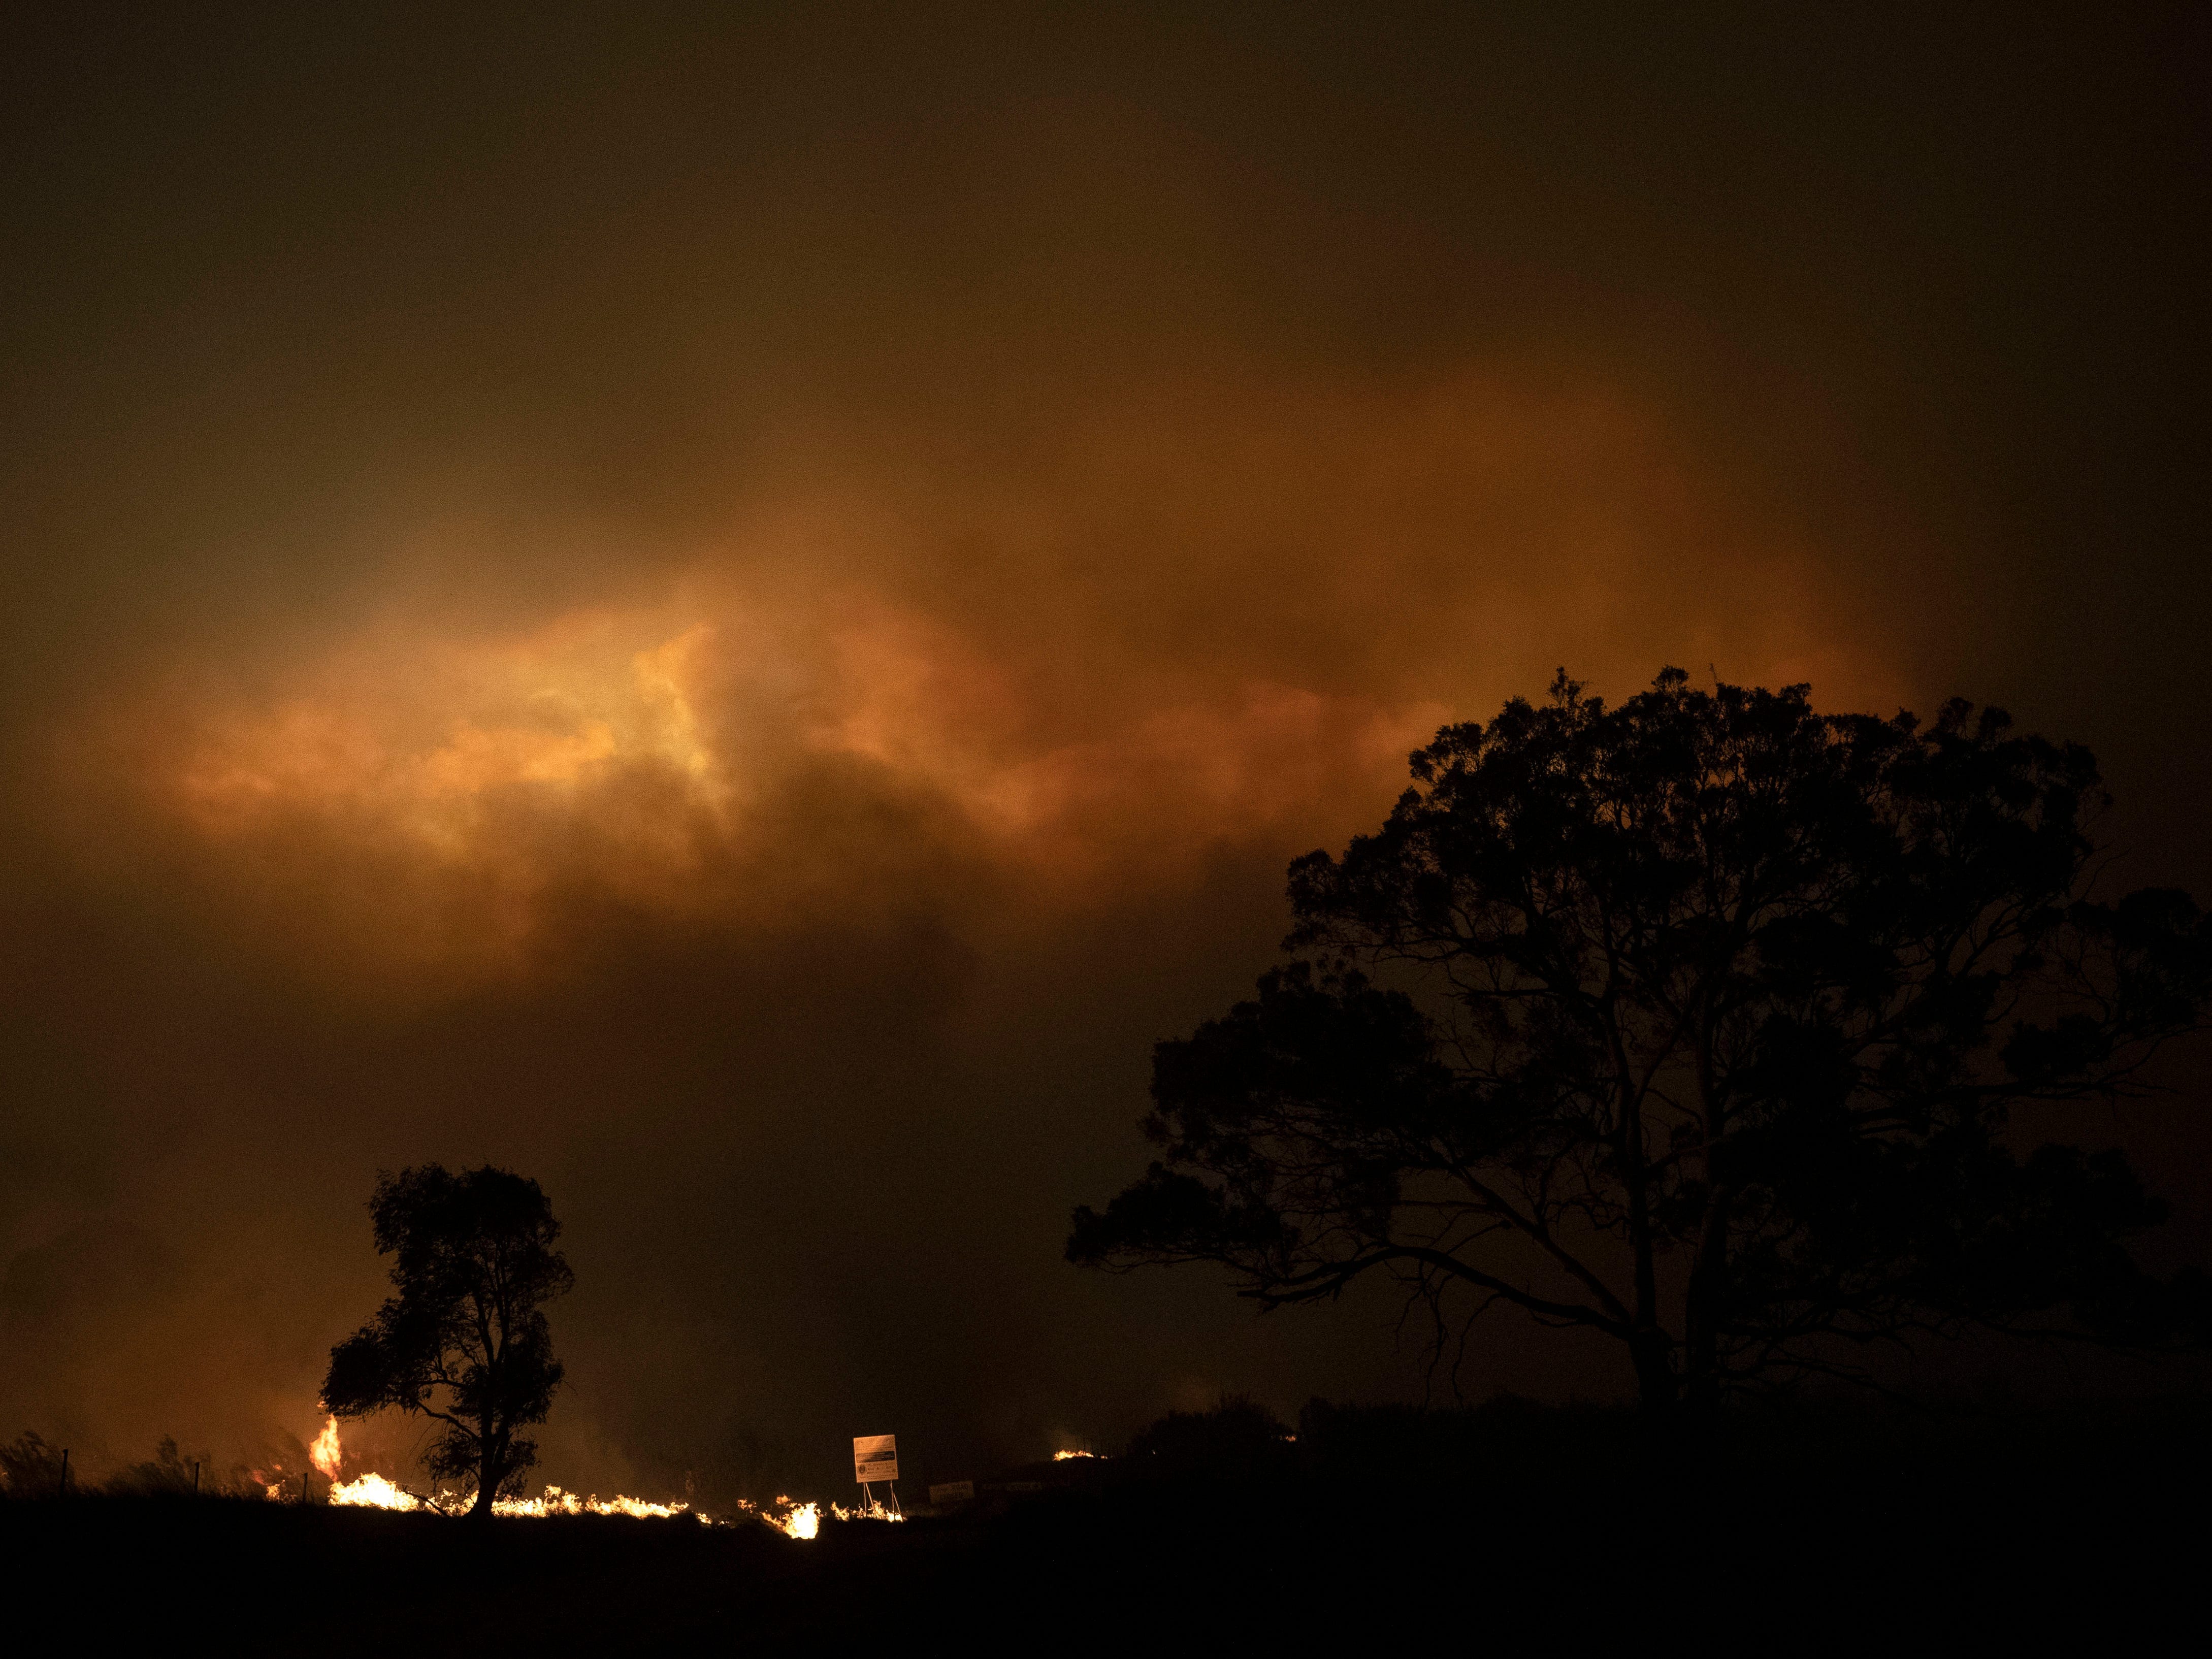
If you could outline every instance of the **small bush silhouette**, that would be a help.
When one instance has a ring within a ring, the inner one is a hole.
[[[0,1444],[0,1489],[11,1498],[22,1498],[55,1496],[60,1492],[63,1475],[63,1453],[47,1443],[35,1431],[27,1430],[13,1441]]]

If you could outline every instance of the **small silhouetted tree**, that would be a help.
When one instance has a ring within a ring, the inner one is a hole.
[[[1650,1411],[1818,1371],[1865,1378],[1868,1346],[1978,1325],[2122,1343],[2161,1343],[2202,1314],[2203,1275],[2161,1285],[2139,1272],[2121,1242],[2161,1215],[2118,1152],[2014,1146],[2008,1116],[2140,1092],[2152,1053],[2201,1021],[2212,978],[2212,931],[2187,895],[2157,890],[2100,902],[2087,817],[2103,799],[2089,752],[2011,732],[2002,712],[1951,702],[1935,722],[1816,714],[1804,689],[1695,690],[1675,670],[1616,709],[1560,676],[1544,707],[1514,700],[1492,723],[1451,726],[1412,757],[1414,781],[1380,832],[1291,866],[1294,960],[1262,977],[1257,998],[1156,1049],[1148,1133],[1164,1154],[1103,1212],[1078,1210],[1067,1255],[1085,1265],[1219,1262],[1265,1307],[1331,1297],[1365,1274],[1396,1275],[1433,1316],[1437,1355],[1496,1304],[1622,1344]]]
[[[380,1176],[369,1205],[378,1251],[393,1258],[390,1276],[396,1291],[370,1323],[335,1347],[322,1395],[325,1408],[339,1417],[360,1417],[389,1407],[428,1415],[445,1425],[427,1455],[432,1476],[474,1483],[473,1515],[488,1515],[495,1498],[519,1491],[537,1446],[516,1431],[544,1419],[563,1370],[554,1357],[543,1304],[572,1287],[572,1272],[554,1246],[560,1228],[537,1182],[489,1166],[455,1174],[430,1164]]]

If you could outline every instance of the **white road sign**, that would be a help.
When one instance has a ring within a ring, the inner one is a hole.
[[[896,1481],[898,1477],[898,1464],[895,1435],[854,1437],[854,1454],[856,1481],[865,1484],[878,1481]]]

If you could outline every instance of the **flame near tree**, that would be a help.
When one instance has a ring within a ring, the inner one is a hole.
[[[499,1498],[516,1496],[536,1455],[536,1443],[516,1431],[544,1419],[562,1375],[541,1304],[570,1288],[574,1275],[553,1245],[560,1228],[538,1182],[489,1166],[455,1174],[430,1164],[380,1177],[369,1204],[379,1253],[394,1257],[390,1278],[396,1290],[371,1322],[336,1346],[322,1395],[325,1408],[337,1417],[365,1416],[388,1407],[428,1416],[446,1425],[428,1454],[432,1477],[473,1484],[472,1515],[489,1515]]]
[[[520,1495],[525,1474],[536,1461],[536,1445],[514,1430],[544,1419],[562,1376],[541,1304],[570,1288],[574,1275],[553,1246],[560,1228],[536,1182],[488,1166],[455,1175],[434,1164],[380,1176],[370,1203],[379,1253],[395,1257],[390,1277],[397,1291],[368,1324],[334,1348],[322,1400],[331,1415],[309,1453],[336,1505],[503,1516],[608,1515],[667,1519],[692,1512],[688,1504],[580,1495],[550,1484],[536,1498]],[[437,1490],[420,1496],[373,1470],[343,1482],[339,1418],[365,1416],[387,1407],[429,1416],[447,1425],[427,1459],[433,1479],[460,1479],[471,1488],[460,1498]],[[743,1514],[801,1540],[818,1535],[822,1506],[779,1496],[770,1506],[740,1501]],[[860,1510],[829,1506],[838,1520],[905,1518],[872,1502]]]
[[[329,1499],[334,1506],[444,1514],[471,1511],[473,1502],[435,1492],[425,1496],[408,1491],[379,1472],[368,1472],[348,1482],[337,1479],[343,1461],[337,1418],[331,1417],[310,1449],[315,1467],[332,1480]],[[495,1498],[489,1510],[499,1516],[543,1518],[556,1516],[618,1516],[641,1519],[672,1519],[694,1513],[687,1502],[658,1503],[619,1494],[610,1499],[575,1493],[550,1484],[538,1498]],[[737,1507],[744,1519],[759,1521],[799,1540],[811,1540],[819,1534],[821,1505],[780,1496],[767,1506],[740,1499]],[[897,1520],[904,1517],[875,1508],[851,1512],[834,1504],[830,1508],[841,1521],[861,1518]],[[270,1487],[273,1498],[282,1487]]]

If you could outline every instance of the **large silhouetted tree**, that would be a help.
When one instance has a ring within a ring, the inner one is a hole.
[[[1864,1376],[1868,1346],[1980,1325],[2131,1344],[2172,1340],[2202,1312],[2202,1275],[2160,1284],[2139,1271],[2121,1242],[2161,1214],[2119,1153],[2022,1145],[2008,1118],[2140,1091],[2151,1054],[2201,1021],[2212,978],[2212,930],[2187,895],[2160,890],[2100,899],[2087,818],[2104,799],[2089,752],[2011,732],[2002,712],[1952,702],[1934,723],[1816,714],[1804,689],[1696,690],[1674,670],[1616,709],[1560,676],[1543,707],[1514,700],[1492,723],[1451,726],[1412,758],[1414,781],[1380,832],[1291,866],[1294,959],[1261,979],[1257,998],[1156,1050],[1148,1133],[1164,1156],[1102,1213],[1079,1209],[1067,1254],[1085,1265],[1220,1262],[1265,1306],[1332,1297],[1363,1274],[1395,1274],[1432,1314],[1439,1355],[1495,1304],[1618,1340],[1650,1411],[1814,1371]]]
[[[536,1444],[515,1431],[544,1419],[563,1371],[553,1355],[543,1303],[570,1289],[574,1276],[554,1245],[560,1228],[537,1182],[488,1165],[456,1175],[434,1164],[380,1176],[370,1202],[377,1249],[394,1258],[390,1276],[396,1291],[370,1323],[335,1347],[322,1395],[327,1410],[341,1417],[362,1416],[388,1407],[428,1415],[445,1425],[427,1455],[433,1477],[474,1482],[473,1514],[487,1515],[495,1497],[514,1492],[536,1458]]]

